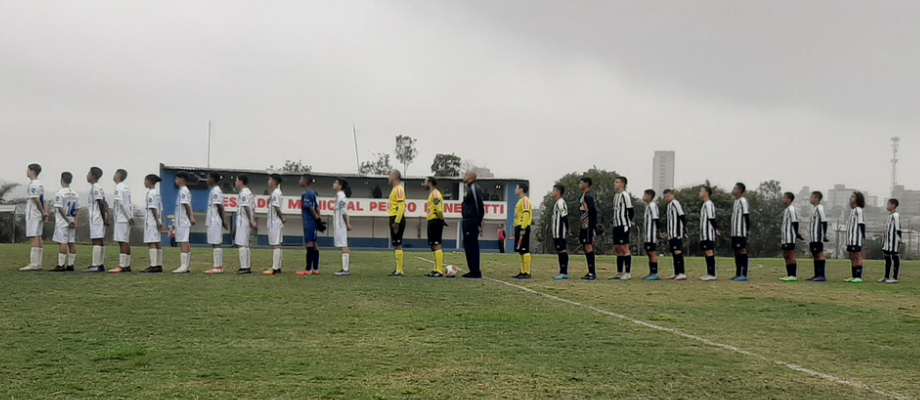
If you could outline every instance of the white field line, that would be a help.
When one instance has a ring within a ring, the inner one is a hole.
[[[608,316],[627,321],[640,326],[655,330],[669,333],[714,347],[726,350],[777,365],[785,367],[794,371],[815,377],[834,383],[871,392],[895,400],[912,400],[912,398],[893,393],[882,391],[871,387],[865,384],[841,378],[828,374],[809,369],[798,365],[778,360],[774,360],[758,354],[729,345],[718,343],[705,338],[685,333],[678,330],[657,325],[581,303],[540,292],[521,286],[495,279],[484,277],[483,279],[535,295],[559,302],[568,304],[583,308]],[[430,259],[415,257],[420,260],[433,263]]]

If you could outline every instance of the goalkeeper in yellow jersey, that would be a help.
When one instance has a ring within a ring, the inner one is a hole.
[[[442,243],[443,229],[446,225],[444,217],[444,200],[442,194],[437,188],[437,179],[433,177],[427,177],[423,185],[430,193],[427,204],[427,233],[428,243],[434,253],[435,265],[435,270],[425,276],[429,278],[439,279],[445,277],[444,264],[444,255],[442,249]]]
[[[401,173],[397,170],[393,170],[389,176],[389,182],[392,187],[391,193],[389,197],[388,210],[389,220],[391,231],[391,243],[394,247],[396,260],[396,270],[388,276],[399,278],[404,277],[404,256],[402,248],[403,236],[405,231],[406,225],[405,213],[406,209],[406,195],[404,187],[401,181]]]
[[[529,187],[525,184],[518,184],[514,192],[518,196],[519,200],[515,208],[515,224],[514,228],[515,238],[515,249],[521,256],[521,273],[512,278],[518,280],[528,280],[532,279],[531,269],[532,259],[529,248],[532,219],[532,205],[527,195]]]

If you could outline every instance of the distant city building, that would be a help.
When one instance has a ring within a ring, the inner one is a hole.
[[[833,188],[828,190],[829,191],[825,194],[826,204],[826,208],[834,208],[836,207],[849,208],[849,200],[852,193],[859,190],[852,188],[847,188],[846,185],[840,184],[835,184]],[[867,206],[878,207],[878,196],[872,196],[866,191],[861,191],[865,197]]]
[[[920,190],[908,190],[902,185],[895,185],[892,195],[900,202],[899,212],[903,214],[920,214]]]
[[[665,189],[674,188],[675,180],[675,151],[655,151],[653,161],[653,188],[659,196]]]

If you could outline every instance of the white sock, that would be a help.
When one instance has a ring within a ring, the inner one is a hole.
[[[184,268],[188,268],[190,256],[190,253],[184,253],[184,252],[180,254],[180,267]]]
[[[156,262],[157,260],[158,252],[156,248],[151,248],[148,250],[150,261],[150,266],[152,267],[157,266]]]
[[[37,264],[35,265],[42,266],[43,264],[43,253],[44,249],[42,248],[37,248]]]
[[[240,269],[248,269],[250,268],[249,263],[249,248],[247,247],[240,247],[239,250],[240,265]]]
[[[161,249],[157,249],[156,264],[156,266],[162,266],[163,262],[163,250]]]
[[[67,262],[66,266],[71,266],[69,267],[75,266],[76,256],[77,258],[77,253],[71,253],[67,255]]]
[[[213,251],[213,267],[217,268],[218,267],[223,267],[223,249],[221,248],[214,248]]]
[[[119,253],[119,257],[118,266],[119,268],[124,267],[126,266],[125,261],[125,254],[121,253]]]
[[[131,254],[124,254],[124,266],[130,268],[131,266]]]
[[[343,271],[348,272],[349,270],[350,254],[348,253],[343,253],[342,256],[342,267]]]
[[[280,270],[282,265],[283,256],[282,251],[282,249],[273,249],[273,260],[272,269],[275,270]]]
[[[67,261],[67,254],[63,253],[59,253],[58,258],[58,266],[65,266],[65,265]]]

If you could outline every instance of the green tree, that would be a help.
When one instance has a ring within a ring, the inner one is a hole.
[[[455,177],[460,176],[462,162],[461,158],[453,153],[449,154],[442,154],[440,153],[435,155],[431,168],[431,172],[436,176],[443,177]]]
[[[396,137],[395,155],[397,160],[403,165],[403,174],[408,175],[408,166],[414,161],[418,154],[417,148],[415,147],[417,140],[405,135],[400,135]]]
[[[393,169],[390,160],[390,154],[376,153],[373,155],[376,159],[372,161],[368,161],[362,162],[359,169],[359,173],[363,175],[388,175]]]
[[[303,164],[302,160],[286,160],[283,166],[277,167],[273,165],[269,166],[269,170],[287,173],[304,174],[311,172],[312,166]]]
[[[750,205],[751,231],[748,248],[749,254],[753,257],[776,257],[782,255],[781,244],[781,220],[785,207],[782,202],[783,194],[780,182],[773,180],[761,182],[756,190],[748,192],[746,196]]]
[[[20,183],[12,182],[7,182],[0,185],[0,204],[8,205],[15,204],[23,204],[26,202],[26,198],[10,198],[13,191],[20,186]]]

